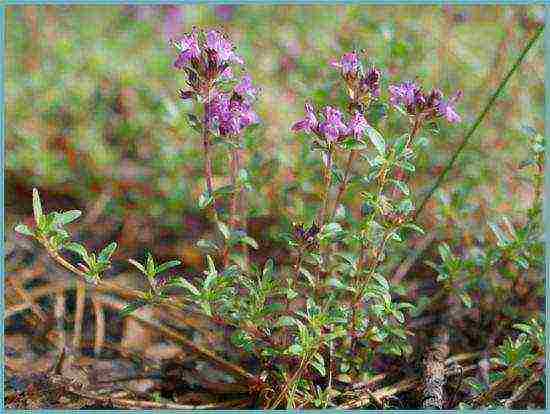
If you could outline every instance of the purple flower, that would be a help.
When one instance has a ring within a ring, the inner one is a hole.
[[[240,83],[235,86],[234,91],[239,95],[244,98],[249,98],[253,99],[255,98],[257,93],[257,89],[252,86],[252,83],[251,78],[249,75],[245,75],[240,82]]]
[[[419,95],[419,92],[421,96],[421,88],[413,82],[405,82],[399,85],[390,85],[388,89],[390,93],[390,101],[392,105],[397,106],[403,105],[404,107],[409,108],[414,106],[418,103],[421,103],[422,99]]]
[[[314,111],[313,107],[310,103],[306,103],[305,108],[306,116],[302,119],[295,123],[290,129],[294,132],[298,132],[303,131],[309,133],[316,129],[318,125],[318,121]]]
[[[339,61],[334,60],[330,62],[331,66],[336,68],[340,68],[343,75],[345,76],[351,73],[354,74],[358,71],[360,66],[359,59],[356,52],[351,52],[345,54],[341,57]]]
[[[239,64],[244,64],[243,59],[236,54],[234,52],[232,43],[228,40],[218,31],[214,30],[209,30],[206,36],[206,47],[213,50],[217,52],[219,61],[222,63],[226,63],[235,62]]]
[[[344,123],[342,119],[342,113],[338,110],[330,106],[326,106],[323,113],[325,120],[319,124],[319,131],[329,142],[333,142],[337,141],[348,133],[348,127]]]
[[[457,123],[461,121],[461,117],[456,113],[454,106],[455,102],[462,97],[462,91],[457,91],[449,100],[445,101],[444,99],[440,99],[436,105],[437,115],[442,116],[446,118],[448,122],[453,123]]]
[[[356,138],[364,135],[366,130],[369,125],[364,117],[360,112],[356,111],[354,115],[350,120],[348,125],[349,133],[352,133]]]
[[[427,95],[423,93],[421,87],[412,82],[406,82],[398,86],[392,85],[389,87],[390,95],[390,102],[395,106],[404,106],[408,113],[412,115],[422,114],[426,118],[441,117],[445,117],[449,122],[454,123],[460,122],[461,118],[456,112],[454,106],[455,102],[462,96],[462,91],[457,91],[449,100],[444,100],[442,92],[438,89],[434,89]]]
[[[174,63],[174,66],[179,69],[182,69],[190,63],[192,59],[198,59],[201,53],[198,42],[197,32],[195,30],[189,34],[184,35],[179,41],[175,43],[176,47],[181,51],[178,57]]]
[[[365,77],[361,79],[360,84],[361,88],[363,92],[368,92],[374,97],[378,97],[380,94],[380,84],[381,74],[379,70],[374,67],[369,70],[369,71]]]
[[[207,109],[209,124],[209,128],[217,128],[221,136],[234,135],[238,135],[242,130],[248,126],[259,122],[259,118],[256,113],[252,110],[250,103],[238,99],[234,99],[228,94],[217,94],[207,105]]]

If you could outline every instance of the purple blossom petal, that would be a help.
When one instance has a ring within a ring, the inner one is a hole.
[[[196,30],[191,33],[183,36],[179,41],[175,43],[176,47],[181,51],[178,57],[174,63],[174,66],[179,69],[181,69],[188,65],[192,59],[197,59],[200,55],[200,50]]]
[[[380,85],[381,73],[377,68],[373,67],[369,71],[366,76],[362,79],[361,83],[361,87],[365,90],[369,92],[374,97],[378,97],[380,94]]]
[[[461,121],[461,117],[457,113],[454,107],[455,102],[462,97],[462,91],[458,90],[450,99],[446,101],[442,99],[435,103],[437,112],[438,115],[446,118],[448,122],[453,123],[457,123]]]
[[[359,69],[360,64],[359,63],[359,58],[355,52],[345,53],[338,61],[333,59],[330,63],[331,66],[341,69],[343,75],[346,75],[350,73],[356,73]]]
[[[364,135],[366,130],[369,125],[364,117],[360,112],[356,111],[353,117],[350,119],[348,127],[349,128],[349,132],[353,134],[356,138]]]
[[[215,51],[218,53],[218,57],[222,63],[229,62],[235,62],[239,64],[244,64],[243,59],[234,53],[233,46],[231,42],[225,38],[220,32],[215,30],[212,30],[207,33],[206,38],[206,47]]]
[[[348,133],[348,128],[345,124],[342,119],[342,113],[338,110],[330,106],[326,106],[323,112],[325,120],[319,124],[319,130],[326,139],[331,142],[335,142]]]
[[[421,91],[420,87],[413,82],[405,82],[399,85],[390,85],[388,89],[390,93],[390,101],[392,105],[397,106],[402,105],[406,107],[411,106],[416,104],[419,97],[417,93]]]
[[[207,106],[208,122],[210,128],[218,127],[221,136],[230,135],[238,135],[245,128],[251,125],[259,122],[259,118],[252,108],[250,104],[244,101],[231,99],[230,94],[217,94]]]
[[[296,122],[290,129],[294,132],[299,132],[303,131],[309,133],[318,126],[318,121],[316,117],[313,106],[309,103],[305,103],[305,108],[306,116],[302,119]]]
[[[240,83],[235,86],[234,91],[242,97],[246,98],[247,97],[254,99],[255,98],[257,93],[257,89],[252,86],[252,83],[251,78],[249,75],[245,75],[240,82]]]

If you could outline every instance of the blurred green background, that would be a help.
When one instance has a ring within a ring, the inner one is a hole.
[[[354,48],[366,50],[370,60],[383,71],[382,95],[387,96],[387,84],[416,79],[427,88],[438,87],[448,95],[461,88],[465,96],[457,105],[464,122],[451,126],[441,122],[438,135],[428,135],[429,147],[419,160],[412,186],[418,200],[428,190],[511,65],[543,20],[543,6],[374,6],[370,5],[216,6],[11,6],[7,8],[5,83],[6,119],[6,224],[8,241],[16,237],[11,230],[15,221],[30,219],[32,186],[40,188],[47,209],[81,208],[92,222],[104,220],[102,229],[119,242],[123,256],[147,245],[161,256],[182,256],[187,264],[203,262],[192,243],[212,229],[195,203],[204,186],[200,140],[185,121],[191,105],[178,99],[178,89],[184,86],[184,74],[171,68],[176,52],[168,46],[168,40],[196,26],[225,28],[234,41],[261,93],[257,108],[263,124],[246,136],[247,150],[246,163],[253,176],[254,191],[248,195],[250,233],[269,247],[282,222],[313,218],[321,185],[319,155],[308,150],[308,140],[290,133],[290,125],[302,116],[304,100],[311,97],[317,103],[346,101],[336,71],[328,67],[328,61]],[[528,205],[531,194],[514,173],[527,151],[523,124],[543,131],[544,76],[543,41],[537,42],[434,199],[429,203],[420,220],[426,227],[444,226],[451,237],[478,237],[488,216],[504,213],[512,216]],[[403,133],[405,126],[393,112],[375,123],[393,138]],[[225,182],[228,162],[221,149],[215,154],[214,169],[217,187]],[[361,201],[350,190],[347,201],[356,209]],[[441,209],[441,200],[451,203],[447,209]]]

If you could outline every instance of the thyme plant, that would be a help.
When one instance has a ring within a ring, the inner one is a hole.
[[[257,242],[246,233],[244,195],[252,185],[243,161],[243,133],[260,122],[254,108],[258,93],[249,74],[240,75],[245,64],[225,34],[219,31],[194,29],[172,43],[178,54],[173,67],[185,77],[186,87],[180,91],[181,100],[192,100],[194,110],[186,115],[203,149],[205,189],[197,203],[216,224],[219,234],[211,240],[198,240],[197,245],[206,252],[204,275],[167,275],[166,271],[182,264],[177,259],[158,265],[151,253],[144,264],[130,258],[130,262],[147,280],[151,288],[146,292],[133,292],[134,299],[121,313],[127,315],[144,306],[168,306],[184,309],[192,308],[219,326],[232,328],[232,343],[256,358],[261,367],[258,377],[250,381],[251,390],[258,393],[260,406],[266,408],[331,407],[339,393],[337,385],[367,378],[375,355],[384,353],[399,356],[412,353],[406,314],[415,309],[413,304],[402,301],[384,264],[393,247],[406,241],[414,232],[424,233],[413,218],[415,203],[409,180],[414,173],[416,155],[428,145],[424,134],[434,122],[461,122],[454,105],[461,95],[458,91],[448,98],[438,89],[427,91],[415,81],[389,85],[388,101],[381,92],[381,71],[368,63],[366,53],[353,51],[330,63],[339,73],[348,101],[345,109],[329,104],[320,108],[306,101],[304,117],[291,126],[292,133],[308,135],[311,151],[318,153],[322,169],[323,191],[318,200],[318,213],[314,222],[302,223],[297,217],[292,227],[281,236],[291,253],[291,266],[269,260],[260,264],[243,260],[247,252],[239,246],[258,248]],[[113,288],[101,275],[108,268],[117,245],[113,242],[96,255],[73,241],[64,226],[80,217],[80,211],[44,214],[37,189],[32,193],[36,226],[18,225],[15,230],[38,240],[58,263],[90,282]],[[531,236],[530,229],[520,230],[512,240],[494,227],[500,237],[499,248],[483,256],[476,266],[494,266],[496,259],[505,257],[523,268],[531,260],[523,252]],[[403,117],[406,128],[399,137],[390,136],[372,125],[369,116],[373,103],[391,108],[389,116]],[[454,281],[455,267],[467,267],[471,273],[475,262],[456,260],[444,245],[441,250],[442,264],[435,266],[442,280]],[[223,148],[228,158],[228,183],[215,189],[212,168],[212,153],[214,146]],[[342,200],[351,187],[362,202],[361,211],[354,211]],[[61,254],[66,250],[75,252],[84,262],[75,266]],[[467,305],[471,284],[455,288]]]

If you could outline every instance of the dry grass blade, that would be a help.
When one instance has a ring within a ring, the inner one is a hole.
[[[105,341],[105,316],[102,304],[97,295],[93,293],[92,298],[92,302],[94,310],[95,316],[95,323],[94,346],[94,353],[97,357],[100,355],[104,345]]]
[[[75,320],[74,325],[73,344],[73,351],[76,353],[80,353],[80,345],[81,341],[84,312],[86,292],[86,287],[84,282],[78,280],[76,284],[76,301]]]
[[[48,317],[37,303],[35,303],[35,299],[30,295],[22,285],[20,281],[12,277],[8,282],[13,288],[16,292],[22,298],[24,302],[23,307],[19,306],[20,309],[31,309],[32,311],[42,322],[46,322]]]
[[[182,345],[195,353],[202,358],[215,364],[225,371],[245,380],[249,385],[258,385],[259,379],[242,368],[220,357],[211,351],[198,346],[188,339],[176,331],[151,318],[146,317],[138,310],[130,316],[135,319],[152,327],[158,332],[164,335],[170,339]],[[107,306],[119,311],[126,305],[122,302],[108,297],[102,296],[102,302]]]
[[[367,390],[364,394],[354,398],[338,407],[341,409],[354,409],[364,407],[371,403],[375,403],[378,404],[388,398],[399,394],[408,391],[424,386],[421,377],[415,376],[400,381],[395,384],[385,387],[375,391]],[[478,354],[476,353],[467,353],[448,358],[445,362],[446,365],[450,365],[459,361],[464,361],[476,358]],[[472,365],[461,370],[462,374],[476,370],[476,365]]]
[[[62,291],[56,294],[55,299],[54,314],[56,322],[56,331],[58,336],[58,340],[57,345],[59,352],[63,352],[66,345],[65,322],[66,305],[65,300],[65,295]]]

